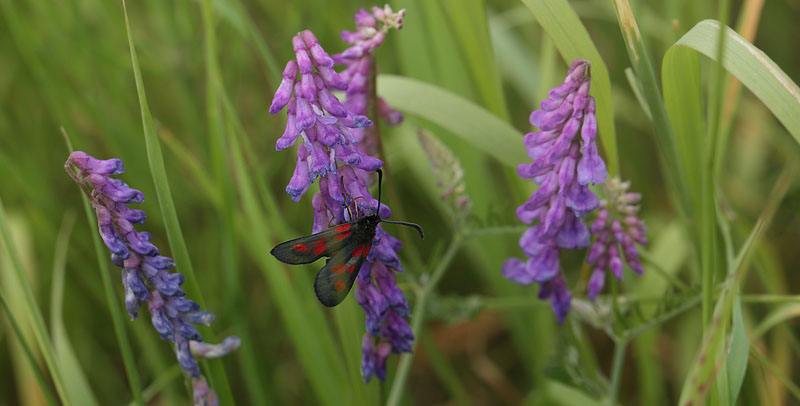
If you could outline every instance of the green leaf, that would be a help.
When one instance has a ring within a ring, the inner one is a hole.
[[[725,32],[726,37],[724,55],[722,63],[725,69],[743,83],[753,94],[757,96],[785,127],[798,143],[800,140],[800,89],[769,57],[730,28],[726,27]],[[717,37],[720,30],[719,22],[712,20],[703,20],[696,25],[671,47],[664,57],[664,81],[666,89],[668,80],[672,82],[682,80],[685,69],[680,68],[686,59],[676,50],[682,47],[694,50],[714,60],[717,58]]]
[[[605,152],[610,176],[615,176],[619,174],[619,166],[616,137],[613,116],[613,104],[611,98],[611,88],[609,74],[604,62],[596,48],[587,31],[575,12],[566,0],[522,0],[553,41],[560,54],[568,64],[575,59],[580,58],[590,61],[592,65],[592,87],[591,94],[595,97],[597,104],[597,122],[599,133]]]
[[[529,160],[522,145],[522,135],[510,125],[485,109],[461,97],[434,85],[412,79],[391,75],[379,75],[378,80],[378,92],[391,105],[398,110],[427,119],[441,126],[462,138],[476,148],[492,156],[507,165],[513,167]]]
[[[741,299],[737,297],[734,302],[733,308],[732,325],[732,338],[726,361],[726,368],[728,385],[728,397],[731,405],[735,405],[744,379],[747,368],[749,351],[749,341],[745,327],[741,306]]]
[[[177,269],[185,275],[189,288],[190,295],[202,308],[206,308],[200,287],[193,269],[172,197],[158,137],[148,104],[125,4],[123,0],[123,6],[127,36],[130,50],[131,61],[139,102],[149,164],[155,187],[158,201],[165,224],[168,240]],[[233,404],[233,400],[221,359],[215,359],[203,362],[208,366],[210,385],[216,390],[222,404]],[[199,330],[206,341],[216,342],[215,335],[209,326],[199,326]]]

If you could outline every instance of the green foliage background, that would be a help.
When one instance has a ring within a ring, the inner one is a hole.
[[[272,245],[311,230],[310,197],[294,205],[283,191],[294,167],[294,153],[273,150],[286,116],[266,113],[284,62],[292,56],[291,35],[310,28],[330,54],[345,49],[338,31],[353,28],[352,13],[371,4],[355,1],[132,0],[127,3],[129,31],[121,2],[89,0],[55,2],[0,0],[0,308],[0,404],[186,404],[191,396],[170,347],[153,330],[146,312],[133,323],[126,319],[119,276],[85,214],[80,192],[62,168],[69,152],[61,127],[75,148],[99,158],[120,157],[126,165],[122,180],[145,193],[146,231],[187,277],[188,294],[218,316],[205,338],[240,335],[244,346],[222,360],[202,364],[224,403],[255,404],[671,404],[696,399],[712,404],[791,404],[800,402],[800,342],[795,318],[800,314],[799,189],[800,94],[792,81],[800,78],[799,27],[800,5],[797,1],[632,1],[630,5],[642,38],[626,41],[625,0],[486,0],[398,0],[390,6],[407,10],[403,30],[390,32],[379,52],[379,93],[407,115],[403,126],[382,129],[388,202],[398,218],[420,223],[427,230],[424,242],[399,229],[405,273],[397,275],[418,325],[415,358],[391,356],[386,383],[363,384],[359,370],[363,314],[352,296],[333,311],[320,306],[313,293],[312,278],[317,266],[287,268],[267,254]],[[534,189],[515,177],[514,165],[525,161],[520,135],[530,130],[527,117],[576,56],[592,60],[602,142],[611,168],[640,192],[651,245],[643,250],[646,274],[639,279],[630,272],[597,303],[585,302],[584,252],[564,253],[561,262],[576,300],[566,324],[558,326],[547,303],[536,300],[536,287],[518,287],[500,276],[500,265],[509,256],[522,256],[516,242],[521,231],[513,211]],[[419,126],[430,130],[460,159],[473,208],[469,220],[460,221],[443,201],[417,136]],[[718,53],[719,25],[706,19],[725,21],[756,47],[729,33]],[[724,71],[743,80],[741,89]]]

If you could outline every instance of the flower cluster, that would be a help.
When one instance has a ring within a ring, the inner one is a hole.
[[[640,275],[643,271],[635,244],[647,245],[646,228],[643,223],[637,216],[639,208],[636,204],[641,198],[640,194],[627,192],[631,182],[621,182],[618,178],[614,178],[605,184],[607,199],[600,200],[600,208],[597,216],[591,227],[590,232],[598,237],[590,248],[587,261],[594,269],[589,282],[588,291],[588,298],[593,301],[604,286],[606,271],[610,270],[618,280],[622,279],[623,264],[620,253],[620,247],[625,260],[633,271]]]
[[[283,73],[283,78],[270,106],[270,114],[276,114],[287,106],[288,118],[285,131],[276,143],[276,150],[283,150],[294,144],[301,137],[303,142],[297,153],[297,163],[294,173],[286,190],[295,203],[306,193],[311,183],[319,177],[338,172],[337,161],[372,172],[381,166],[382,162],[365,154],[355,147],[358,140],[350,130],[373,125],[365,116],[352,113],[332,94],[330,90],[347,90],[347,84],[333,69],[334,62],[321,46],[312,32],[305,30],[294,37],[292,41],[296,59],[288,61]],[[299,68],[300,80],[296,80]],[[340,193],[337,198],[343,202]]]
[[[370,106],[371,80],[374,49],[381,44],[388,28],[400,28],[404,12],[394,13],[388,7],[374,10],[371,16],[363,10],[356,14],[357,33],[343,34],[343,39],[355,45],[330,59],[310,31],[303,31],[292,40],[297,59],[287,63],[282,82],[273,99],[270,112],[275,114],[288,104],[288,117],[286,131],[278,141],[277,149],[281,150],[293,144],[298,137],[304,142],[298,148],[297,165],[293,176],[286,190],[297,202],[318,177],[320,190],[312,198],[314,218],[312,232],[319,232],[332,225],[355,220],[351,214],[376,212],[378,203],[369,192],[368,186],[373,180],[373,172],[384,163],[373,156],[378,148],[367,146],[369,121],[365,116]],[[379,226],[370,252],[357,277],[355,293],[356,299],[366,312],[366,332],[362,344],[362,374],[366,382],[374,376],[384,380],[386,359],[392,353],[411,352],[414,338],[406,319],[409,315],[408,303],[396,283],[393,271],[402,270],[397,254],[402,244]],[[378,110],[385,112],[389,124],[399,122],[402,116],[392,110],[383,101],[378,101]],[[303,90],[303,75],[308,75],[315,81],[317,94]],[[346,90],[347,100],[342,104],[329,90]],[[334,60],[348,67],[339,75],[331,69]],[[383,219],[391,216],[390,207],[381,204],[379,214]],[[299,85],[296,80],[298,66],[301,74]],[[312,112],[301,115],[300,106],[307,110]],[[379,20],[385,28],[376,29]]]
[[[174,266],[174,262],[170,257],[161,256],[157,247],[150,242],[151,234],[137,231],[132,224],[143,224],[146,217],[144,211],[128,208],[128,203],[142,203],[145,197],[143,193],[130,187],[121,180],[109,177],[123,172],[123,162],[118,159],[98,160],[81,151],[75,151],[69,157],[65,165],[67,171],[87,196],[96,214],[101,238],[111,252],[112,262],[121,268],[127,311],[133,320],[137,317],[141,302],[147,302],[153,326],[163,339],[174,343],[177,358],[184,372],[192,378],[196,404],[216,405],[216,394],[207,386],[194,357],[214,358],[222,356],[234,350],[239,344],[239,338],[229,337],[220,345],[210,345],[202,342],[202,338],[193,324],[211,325],[215,317],[211,312],[201,311],[198,304],[184,297],[187,293],[180,289],[185,280],[182,274],[169,272]],[[78,169],[78,174],[73,170],[71,165]],[[194,351],[193,346],[200,350]]]
[[[341,77],[348,85],[344,104],[349,111],[368,116],[368,107],[374,107],[387,125],[397,125],[404,119],[401,113],[393,109],[383,98],[376,96],[376,106],[369,106],[368,102],[374,90],[372,80],[375,76],[376,64],[374,50],[382,44],[388,31],[392,29],[401,29],[405,13],[404,9],[395,13],[387,4],[384,8],[373,7],[371,13],[361,8],[354,17],[357,28],[354,32],[343,30],[341,34],[342,39],[352,45],[341,53],[333,55],[334,61],[338,64],[346,67],[341,73]],[[359,146],[364,153],[373,154],[378,153],[377,140],[373,137],[368,137],[364,129],[357,129],[352,132],[360,142]]]
[[[581,219],[588,213],[598,207],[599,201],[589,187],[589,183],[602,183],[607,175],[605,164],[599,156],[595,140],[597,132],[594,98],[589,95],[590,85],[590,62],[579,59],[572,62],[564,82],[548,92],[548,98],[540,103],[541,109],[531,113],[530,122],[541,130],[525,134],[524,143],[532,163],[519,165],[518,172],[520,177],[533,180],[539,187],[525,204],[517,208],[517,216],[524,223],[531,224],[539,220],[520,237],[520,245],[528,258],[527,262],[514,258],[508,259],[503,265],[502,271],[504,276],[517,283],[528,284],[535,282],[542,283],[540,297],[550,297],[559,322],[563,322],[570,307],[571,296],[561,274],[559,263],[560,249],[576,249],[588,247],[590,240],[589,231]]]

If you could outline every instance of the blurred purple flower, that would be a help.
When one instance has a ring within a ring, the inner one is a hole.
[[[207,385],[201,374],[194,355],[207,358],[219,357],[235,350],[239,343],[239,338],[229,337],[219,346],[202,343],[202,338],[193,324],[211,325],[215,316],[207,311],[201,311],[198,304],[184,297],[186,293],[181,289],[184,279],[182,274],[169,272],[174,266],[174,262],[170,257],[161,256],[157,247],[150,242],[150,233],[136,231],[132,224],[143,224],[146,217],[143,211],[129,208],[126,203],[141,203],[145,196],[139,191],[131,188],[120,180],[108,177],[124,172],[122,161],[118,159],[98,160],[81,151],[75,151],[69,157],[65,165],[67,171],[87,196],[97,216],[99,232],[103,241],[111,252],[112,262],[121,268],[126,308],[132,319],[137,317],[141,302],[147,302],[153,326],[164,340],[174,342],[177,358],[184,372],[193,378],[195,394],[195,404],[216,405],[216,395]],[[193,354],[192,345],[202,349]],[[74,171],[71,165],[79,170]]]
[[[602,183],[607,175],[605,164],[598,154],[595,140],[597,131],[594,98],[589,95],[590,85],[590,62],[578,58],[572,63],[563,83],[549,91],[547,99],[540,103],[541,109],[533,111],[530,116],[530,122],[541,130],[525,134],[524,143],[532,163],[519,165],[517,170],[520,177],[533,180],[539,187],[525,204],[517,208],[517,216],[524,223],[531,224],[539,220],[520,237],[520,246],[528,258],[527,262],[512,257],[503,264],[502,275],[519,284],[529,284],[536,282],[541,284],[540,298],[550,297],[557,318],[562,322],[569,308],[570,296],[559,265],[559,249],[576,249],[588,247],[590,240],[589,231],[581,218],[599,206],[598,199],[589,187],[589,183]]]
[[[631,182],[621,182],[618,178],[613,178],[604,186],[608,197],[600,202],[600,209],[596,218],[591,227],[591,234],[598,236],[590,249],[587,261],[593,268],[588,288],[588,298],[593,301],[604,286],[606,273],[609,269],[617,279],[621,280],[623,268],[622,256],[634,272],[641,276],[643,270],[635,243],[647,246],[646,229],[643,223],[637,216],[639,208],[636,204],[641,198],[640,194],[627,192]]]
[[[379,205],[367,188],[374,180],[374,171],[383,165],[382,161],[372,156],[377,153],[377,140],[366,132],[373,123],[365,117],[369,108],[375,48],[381,44],[389,28],[401,28],[404,10],[394,14],[388,6],[383,9],[374,8],[371,14],[362,9],[355,16],[358,32],[342,34],[343,39],[354,46],[330,59],[310,31],[304,31],[292,40],[297,58],[288,62],[270,110],[273,115],[288,105],[287,130],[278,141],[277,149],[281,150],[293,144],[298,137],[304,141],[298,149],[294,173],[286,189],[296,203],[308,191],[310,184],[319,178],[319,191],[312,197],[313,219],[312,233],[320,232],[330,226],[356,220],[349,215],[375,212]],[[355,296],[367,315],[365,336],[363,342],[362,374],[366,383],[374,376],[384,380],[386,360],[390,353],[411,352],[414,336],[405,318],[409,317],[409,305],[395,281],[394,272],[402,270],[397,254],[402,244],[379,226],[370,252],[359,273],[355,288]],[[403,116],[389,107],[382,99],[378,99],[376,108],[388,124],[397,124]],[[302,74],[311,75],[317,85],[317,94],[303,90]],[[347,99],[343,104],[329,90],[346,90]],[[332,70],[333,61],[348,66],[340,75]],[[383,219],[391,216],[391,209],[383,203],[379,214]],[[298,66],[302,79],[297,83]]]

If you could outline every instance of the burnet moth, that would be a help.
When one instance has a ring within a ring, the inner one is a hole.
[[[370,251],[376,232],[376,228],[379,223],[399,224],[415,228],[423,239],[425,234],[420,226],[410,222],[384,220],[380,218],[382,170],[376,169],[379,176],[378,189],[378,208],[376,212],[346,223],[331,227],[321,232],[287,241],[277,245],[271,250],[271,254],[284,263],[295,265],[312,263],[323,257],[328,257],[325,265],[316,275],[314,286],[319,301],[326,306],[333,307],[342,302],[350,290],[362,266]],[[341,178],[343,195],[347,199],[342,179]]]

